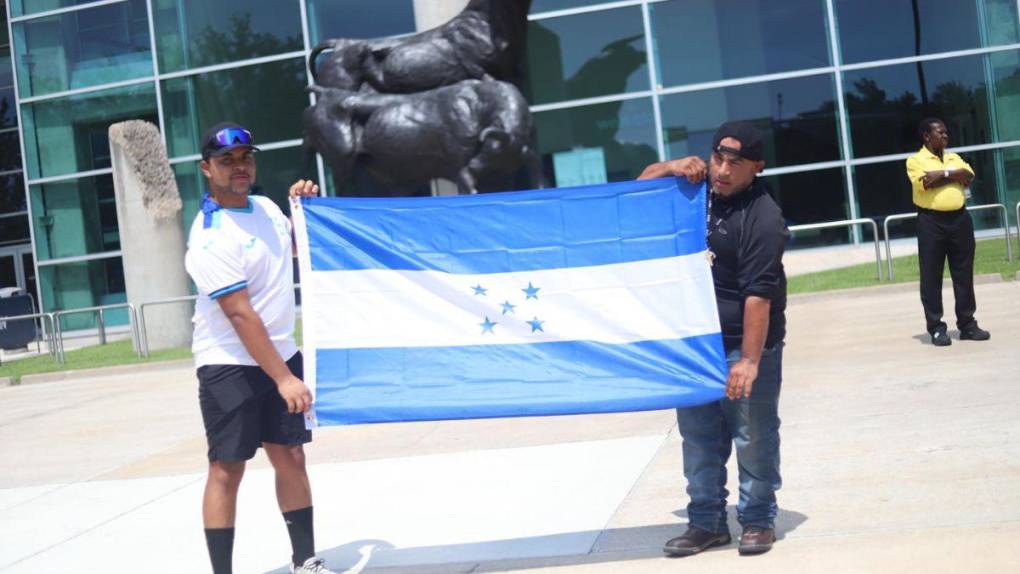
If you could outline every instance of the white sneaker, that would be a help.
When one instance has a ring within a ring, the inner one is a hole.
[[[293,574],[337,574],[337,573],[327,568],[323,559],[313,556],[305,561],[303,565],[299,567],[295,567],[292,563],[290,572]]]

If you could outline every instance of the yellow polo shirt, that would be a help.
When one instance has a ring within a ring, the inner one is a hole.
[[[964,187],[958,183],[951,182],[941,186],[925,189],[922,181],[926,172],[963,169],[974,175],[974,171],[959,155],[944,150],[942,159],[923,146],[919,152],[907,159],[906,164],[907,176],[911,183],[913,194],[913,202],[916,206],[937,211],[953,211],[961,209],[965,203]]]

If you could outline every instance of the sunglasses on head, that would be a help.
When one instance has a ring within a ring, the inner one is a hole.
[[[234,145],[254,145],[254,139],[250,131],[240,128],[226,128],[217,132],[214,136],[214,140],[219,147],[224,147]]]

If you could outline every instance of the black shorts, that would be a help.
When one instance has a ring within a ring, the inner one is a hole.
[[[259,366],[223,365],[205,365],[197,369],[199,384],[199,400],[208,443],[208,457],[210,461],[237,462],[251,459],[263,442],[284,445],[301,445],[311,441],[311,432],[305,429],[304,415],[288,413],[287,405],[278,392],[274,382]],[[302,353],[298,352],[286,362],[290,370],[298,379],[303,377]]]

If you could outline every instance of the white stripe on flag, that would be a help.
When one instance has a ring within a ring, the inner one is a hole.
[[[690,255],[608,265],[493,274],[464,275],[430,271],[364,270],[348,271],[313,271],[301,278],[306,296],[314,297],[318,311],[313,318],[318,349],[498,345],[580,340],[617,344],[648,340],[673,339],[719,332],[711,272],[703,252]],[[537,289],[529,299],[527,289]]]

